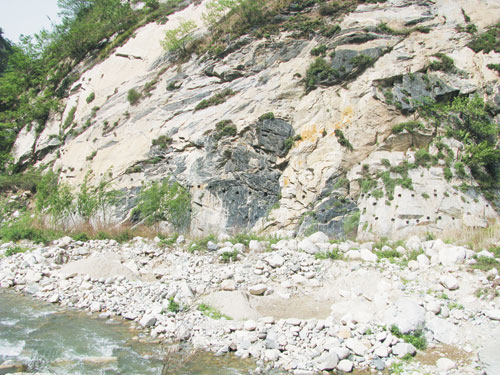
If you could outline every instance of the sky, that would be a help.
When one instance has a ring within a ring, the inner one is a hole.
[[[59,22],[57,14],[59,10],[57,6],[57,0],[0,0],[0,27],[3,31],[5,37],[13,42],[18,42],[20,34],[29,35],[37,33],[43,28],[50,29],[51,24]]]

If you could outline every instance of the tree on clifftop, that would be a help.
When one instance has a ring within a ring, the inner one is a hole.
[[[7,65],[8,59],[9,56],[12,51],[11,45],[10,44],[7,40],[3,38],[3,31],[0,27],[0,75],[4,71]]]

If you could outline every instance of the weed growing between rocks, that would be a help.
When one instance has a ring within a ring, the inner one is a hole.
[[[472,265],[473,270],[474,269],[478,269],[486,272],[492,269],[497,269],[498,272],[500,272],[500,263],[494,258],[492,258],[484,256],[474,256],[476,263]]]
[[[194,110],[196,111],[208,108],[209,107],[219,105],[223,103],[230,97],[235,95],[237,93],[232,90],[228,88],[227,88],[209,98],[210,99],[205,99],[200,102],[196,105]]]
[[[500,52],[500,23],[499,23],[489,28],[486,32],[485,32],[475,36],[471,42],[469,43],[469,47],[476,52],[485,51],[483,52],[488,53],[491,51]]]
[[[221,120],[223,121],[219,121],[216,125],[214,139],[219,140],[226,137],[232,137],[236,136],[237,132],[237,128],[231,120]]]
[[[168,301],[168,305],[167,309],[169,312],[178,313],[180,310],[181,312],[181,307],[176,301],[175,303],[174,297],[170,297]]]
[[[401,332],[397,326],[393,325],[390,329],[390,332],[395,336],[402,339],[406,342],[411,344],[418,350],[425,350],[427,346],[427,342],[425,338],[423,330],[415,330],[414,332],[406,334],[401,333]]]
[[[269,242],[270,245],[275,244],[279,241],[279,238],[274,236],[261,236],[254,234],[243,233],[239,233],[230,238],[229,241],[234,244],[240,243],[248,247],[251,240],[260,241],[265,241]]]
[[[355,237],[357,233],[360,219],[361,213],[360,211],[356,211],[356,212],[350,215],[345,219],[343,227],[344,233],[344,235],[348,238],[350,237],[355,238]]]
[[[343,254],[338,251],[338,249],[333,249],[335,250],[324,252],[319,252],[315,254],[315,258],[318,259],[323,260],[327,259],[336,260],[343,260],[344,258]]]
[[[8,257],[15,254],[22,253],[26,252],[28,249],[23,247],[18,246],[14,246],[6,250],[5,254],[3,254],[7,257]]]
[[[134,89],[130,89],[128,92],[127,96],[128,102],[129,100],[130,105],[134,106],[139,103],[139,102],[142,97],[141,93]]]
[[[165,135],[162,135],[152,141],[152,146],[157,146],[162,149],[164,150],[168,148],[168,147],[172,142],[172,138],[169,137]]]
[[[419,26],[403,29],[394,29],[389,26],[384,22],[380,22],[377,26],[375,30],[377,33],[393,35],[402,36],[407,36],[412,33],[414,32],[429,33],[431,29],[429,27]]]
[[[202,303],[198,306],[198,310],[202,312],[203,315],[215,320],[225,319],[226,320],[232,320],[232,318],[228,316],[223,314],[215,308],[209,305]]]
[[[236,261],[238,258],[238,254],[240,253],[236,250],[232,250],[234,251],[227,251],[222,253],[220,257],[221,262],[224,263],[228,263],[232,261]]]
[[[191,252],[200,251],[207,251],[209,242],[217,242],[217,237],[213,234],[211,234],[203,238],[194,240],[191,244],[189,248],[190,253]]]

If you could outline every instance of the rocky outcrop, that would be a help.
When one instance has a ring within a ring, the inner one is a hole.
[[[391,133],[392,126],[416,117],[415,106],[428,99],[447,100],[457,95],[479,94],[492,104],[493,111],[500,96],[498,78],[486,65],[498,61],[498,53],[476,53],[466,46],[471,36],[464,32],[457,34],[456,27],[464,23],[461,7],[481,31],[495,20],[499,5],[485,1],[469,2],[461,0],[451,5],[448,1],[422,2],[391,0],[382,3],[361,5],[351,13],[330,21],[340,24],[340,32],[310,39],[284,32],[262,39],[246,35],[232,42],[216,57],[193,55],[189,61],[178,64],[159,46],[166,30],[176,27],[181,20],[192,19],[199,27],[195,35],[204,34],[201,17],[205,9],[203,1],[172,15],[165,25],[149,24],[137,30],[136,35],[107,59],[88,68],[71,88],[63,115],[54,114],[40,135],[34,135],[25,128],[16,142],[16,161],[40,158],[39,165],[48,164],[62,171],[63,180],[77,186],[90,169],[98,180],[111,169],[115,187],[128,192],[127,203],[116,212],[116,221],[125,218],[143,181],[159,180],[170,175],[189,189],[193,199],[193,231],[201,233],[247,229],[262,230],[274,228],[295,229],[304,232],[320,229],[332,236],[344,236],[346,220],[349,227],[357,226],[359,238],[443,231],[462,226],[483,227],[498,216],[472,180],[468,191],[454,189],[462,181],[446,178],[443,164],[427,169],[420,166],[407,172],[414,190],[397,185],[390,199],[374,198],[372,192],[362,188],[364,164],[373,173],[390,172],[380,163],[383,158],[389,160],[391,167],[414,160],[414,148],[428,147],[437,134],[431,131]],[[326,47],[324,60],[330,75],[318,74],[316,88],[306,91],[308,68],[316,59],[310,51],[321,45]],[[438,54],[445,54],[455,61],[452,71],[428,70]],[[225,90],[232,92],[221,104],[196,110],[199,103]],[[219,139],[214,139],[220,121],[230,121],[236,130]],[[142,98],[133,105],[126,99],[130,89],[140,93]],[[161,135],[171,140],[164,148],[152,145]],[[378,180],[373,190],[385,191],[384,181]],[[258,120],[262,115],[273,112],[276,119]],[[458,151],[462,146],[449,141],[450,147]],[[404,177],[396,173],[389,176],[393,181]],[[93,93],[96,97],[90,104],[85,100]]]

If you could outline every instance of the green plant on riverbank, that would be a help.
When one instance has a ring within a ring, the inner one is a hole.
[[[99,182],[96,186],[91,187],[88,182],[92,175],[87,173],[78,193],[74,194],[68,185],[59,181],[58,177],[54,172],[50,171],[41,177],[36,187],[37,193],[35,199],[36,212],[40,220],[44,221],[48,217],[51,226],[65,229],[69,220],[73,220],[74,213],[88,225],[92,219],[98,220],[101,225],[107,225],[107,220],[106,213],[109,208],[116,204],[121,195],[119,191],[111,189],[111,181],[109,177],[109,171]]]
[[[64,236],[65,232],[61,231],[57,231],[37,225],[35,221],[30,216],[25,216],[14,222],[7,224],[3,224],[0,229],[0,239],[5,242],[17,242],[21,240],[29,240],[38,243],[46,244],[56,239]]]
[[[238,254],[240,253],[236,250],[232,250],[234,251],[227,251],[222,253],[220,257],[222,263],[228,263],[232,261],[236,261],[238,258]]]
[[[494,258],[492,258],[481,256],[480,257],[474,256],[476,263],[471,266],[473,269],[477,269],[481,270],[485,272],[489,271],[492,269],[497,269],[500,273],[500,263]]]
[[[262,241],[266,241],[271,245],[276,244],[279,240],[279,238],[275,236],[265,236],[254,234],[242,233],[238,233],[229,239],[230,242],[234,244],[240,243],[248,247],[251,240]]]
[[[18,253],[23,253],[27,251],[29,249],[22,247],[18,246],[14,246],[7,249],[5,253],[5,257],[8,257]]]
[[[170,223],[176,231],[186,231],[189,226],[191,218],[191,197],[187,189],[175,181],[171,181],[167,178],[160,182],[156,181],[149,185],[144,185],[141,190],[138,197],[138,203],[132,214],[138,221],[142,221],[148,225],[152,225],[157,224],[162,221],[166,221]]]
[[[181,311],[181,307],[176,301],[175,303],[174,297],[172,297],[168,299],[169,303],[167,309],[170,312],[177,313]]]
[[[189,245],[189,250],[190,252],[201,251],[207,251],[208,242],[212,242],[217,243],[217,237],[213,234],[211,234],[205,237],[193,240],[190,246]]]
[[[198,306],[198,310],[202,312],[203,315],[215,320],[225,319],[226,320],[232,320],[232,318],[228,316],[223,314],[215,308],[211,306],[204,303],[202,303]]]
[[[315,254],[315,258],[318,259],[322,260],[329,259],[336,260],[340,260],[344,259],[344,258],[343,254],[336,249],[333,250],[325,252],[319,252]]]
[[[391,333],[395,336],[402,339],[406,342],[412,344],[416,349],[421,350],[425,350],[427,346],[427,342],[424,334],[422,330],[416,330],[410,333],[404,334],[401,332],[397,326],[393,325],[390,329]]]

